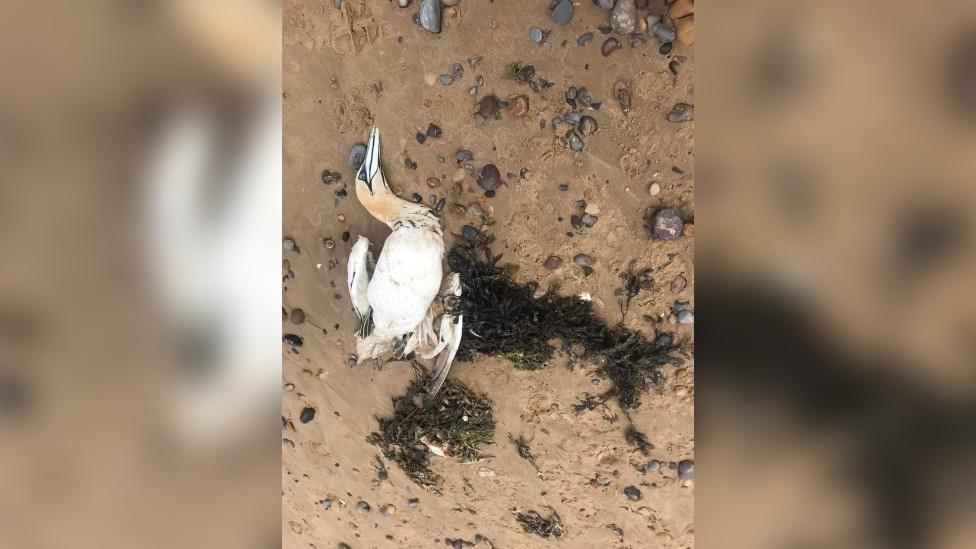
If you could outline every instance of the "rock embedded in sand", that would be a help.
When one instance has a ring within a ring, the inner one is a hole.
[[[604,43],[601,47],[601,53],[605,58],[615,51],[622,48],[621,44],[616,38],[610,37]]]
[[[454,81],[454,76],[447,74],[443,74],[438,77],[438,81],[441,85],[446,86],[451,85]]]
[[[649,193],[651,196],[655,196],[660,193],[661,189],[661,188],[659,184],[655,182],[650,185],[649,189]]]
[[[606,11],[610,11],[614,8],[615,0],[594,0],[594,3],[600,8]]]
[[[580,134],[585,137],[596,133],[598,129],[598,125],[595,119],[587,115],[585,115],[580,117],[578,124],[578,129]]]
[[[455,159],[457,164],[473,160],[474,158],[472,151],[465,149],[459,149],[455,155]]]
[[[674,41],[676,37],[676,30],[662,22],[657,22],[650,26],[649,32],[658,38],[661,42],[665,43]]]
[[[538,27],[533,27],[530,28],[529,36],[531,41],[536,44],[541,44],[544,39],[544,34],[542,30]]]
[[[695,40],[694,21],[694,14],[675,21],[676,29],[676,37],[678,42],[684,46],[688,47],[693,45]]]
[[[575,152],[579,152],[583,149],[584,145],[583,141],[577,133],[575,129],[572,129],[567,132],[566,136],[566,140],[571,150]]]
[[[419,19],[420,25],[427,31],[435,34],[441,32],[441,0],[421,0]]]
[[[357,142],[352,148],[347,159],[347,166],[352,169],[358,169],[362,164],[365,158],[367,149],[365,145]]]
[[[621,81],[616,81],[613,88],[615,98],[620,106],[621,110],[625,115],[630,112],[631,102],[630,95],[625,82]]]
[[[574,256],[574,263],[581,267],[591,267],[593,262],[592,258],[590,256],[581,253]]]
[[[672,110],[668,113],[667,117],[668,121],[675,123],[680,123],[692,121],[694,120],[694,106],[690,104],[679,102],[673,106]]]
[[[313,420],[316,414],[316,410],[311,407],[305,407],[301,412],[299,418],[302,424],[306,424]]]
[[[362,514],[360,515],[365,515],[369,513],[371,509],[370,505],[366,501],[361,501],[357,503],[356,509],[357,513]]]
[[[544,267],[549,270],[554,270],[562,266],[563,262],[562,258],[555,256],[551,256],[547,258],[543,264]]]
[[[680,275],[675,276],[671,283],[670,288],[673,293],[678,293],[682,291],[686,287],[687,281],[684,276],[679,274]]]
[[[673,49],[673,42],[666,42],[662,43],[659,49],[659,53],[662,55],[666,55],[670,53]]]
[[[683,460],[678,463],[678,468],[677,468],[679,477],[683,479],[694,479],[694,460]]]
[[[384,517],[388,517],[394,515],[398,509],[394,505],[390,504],[385,505],[381,506],[379,510],[381,515]]]
[[[432,138],[437,138],[441,137],[442,133],[442,129],[438,126],[432,123],[430,123],[426,131],[427,137]]]
[[[486,119],[492,116],[498,108],[496,95],[490,94],[485,96],[480,100],[478,114]]]
[[[508,107],[506,108],[506,112],[509,116],[519,118],[526,115],[528,111],[528,97],[524,95],[518,95],[510,100]]]
[[[677,313],[676,317],[679,324],[687,325],[694,323],[694,315],[692,311],[688,310],[682,310]]]
[[[297,250],[297,246],[295,242],[292,238],[286,237],[282,241],[283,249],[286,251],[293,251]]]
[[[289,320],[294,324],[298,325],[302,324],[305,320],[305,315],[302,309],[298,308],[294,308],[289,315]]]
[[[481,170],[478,180],[479,186],[486,191],[494,191],[500,186],[501,182],[500,173],[497,167],[493,164],[486,164]]]
[[[573,16],[573,3],[569,0],[559,0],[553,8],[551,12],[551,17],[554,22],[559,25],[567,25]]]
[[[594,39],[594,35],[591,31],[583,34],[578,37],[576,42],[578,46],[584,46],[588,43]]]
[[[338,181],[341,180],[341,175],[337,172],[333,172],[327,169],[322,171],[321,176],[321,180],[324,184],[329,185]]]
[[[295,334],[289,334],[284,334],[282,338],[283,342],[294,348],[299,348],[303,346],[303,338]]]
[[[617,33],[623,35],[629,34],[635,31],[637,18],[634,0],[617,0],[616,4],[611,11],[610,16],[610,21],[612,29]]]
[[[533,65],[526,65],[519,68],[515,76],[515,77],[518,82],[525,83],[531,81],[535,74],[535,69]]]
[[[665,241],[675,241],[681,236],[683,227],[683,221],[674,208],[664,208],[658,210],[653,214],[650,225],[650,232],[653,237]]]
[[[481,238],[481,232],[473,226],[469,225],[464,225],[462,228],[462,236],[467,240],[473,242],[478,242]]]
[[[641,499],[641,491],[635,486],[631,485],[624,488],[624,493],[627,498],[632,501],[637,501]]]

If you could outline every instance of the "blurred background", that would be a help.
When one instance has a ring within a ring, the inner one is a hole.
[[[3,2],[0,15],[0,353],[0,546],[13,548],[96,547],[277,547],[280,543],[280,443],[275,431],[280,375],[280,2],[261,0],[109,0],[66,2]]]
[[[697,335],[698,499],[696,503],[697,541],[701,547],[783,548],[844,547],[976,547],[976,300],[974,252],[976,191],[976,4],[969,2],[815,2],[743,0],[711,3],[699,10],[697,102]]]

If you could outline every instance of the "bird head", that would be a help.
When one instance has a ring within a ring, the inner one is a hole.
[[[411,204],[401,199],[394,194],[387,183],[380,164],[380,137],[378,128],[374,127],[370,135],[364,161],[356,175],[355,181],[357,197],[362,205],[377,219],[388,224],[393,219],[402,213],[404,207]]]

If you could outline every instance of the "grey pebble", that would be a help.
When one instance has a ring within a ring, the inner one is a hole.
[[[613,30],[619,34],[628,34],[634,32],[637,18],[634,0],[617,0],[616,4],[611,11],[610,16],[610,22]]]
[[[333,0],[333,3],[336,9],[341,9],[342,0]]]
[[[455,155],[455,159],[458,164],[469,161],[473,160],[474,158],[472,151],[465,149],[459,149]]]
[[[631,485],[624,488],[624,493],[627,498],[632,501],[637,501],[641,499],[641,491],[635,486]]]
[[[574,258],[574,263],[581,267],[588,267],[592,266],[593,261],[591,257],[585,254],[577,254]]]
[[[365,145],[357,142],[351,149],[347,161],[347,166],[352,169],[357,169],[362,165],[365,158],[367,149]]]
[[[650,461],[647,465],[647,470],[652,472],[660,470],[661,466],[662,465],[660,461],[655,459],[655,460]]]
[[[559,0],[551,12],[552,19],[556,24],[565,25],[569,23],[573,15],[573,6],[571,0]]]
[[[694,478],[694,460],[683,460],[678,463],[678,474],[680,478],[689,480]]]
[[[441,30],[441,0],[421,0],[419,19],[420,25],[426,30],[432,33],[439,33]]]
[[[678,293],[682,291],[685,287],[687,283],[687,279],[682,275],[676,275],[672,281],[670,286],[672,293]]]
[[[566,135],[567,142],[569,146],[573,151],[578,152],[582,150],[584,146],[582,139],[579,136],[574,130],[570,130]]]
[[[287,237],[283,239],[283,249],[287,251],[294,251],[297,247],[294,240]]]
[[[294,308],[291,312],[289,316],[290,321],[294,324],[299,325],[297,324],[302,324],[305,320],[305,315],[302,309],[298,308]]]
[[[529,34],[530,39],[533,43],[540,44],[544,41],[544,34],[542,30],[538,27],[531,27]]]
[[[417,498],[411,498],[407,500],[408,507],[415,508],[417,507],[419,503],[419,499]]]
[[[683,222],[677,212],[672,208],[663,208],[655,212],[653,216],[651,228],[651,235],[658,239],[666,241],[675,241],[681,236],[683,227]]]
[[[331,499],[325,499],[320,502],[320,504],[325,510],[329,510],[332,506],[332,502],[333,503]]]
[[[680,123],[694,120],[694,106],[686,103],[676,103],[667,116],[668,121],[675,123]]]
[[[673,42],[676,37],[676,30],[663,23],[659,22],[650,27],[650,33],[657,37],[662,42]]]
[[[543,264],[544,267],[549,270],[554,270],[558,268],[563,264],[563,260],[557,256],[551,256],[547,258]]]
[[[581,218],[581,222],[584,226],[589,227],[593,227],[597,223],[598,217],[588,214],[584,214]]]
[[[452,74],[455,79],[459,79],[463,77],[464,71],[463,66],[459,63],[454,63],[452,66]]]
[[[583,116],[579,113],[574,111],[565,115],[564,120],[568,123],[574,125],[578,124],[581,120]]]
[[[468,91],[469,95],[474,96],[476,95],[478,91],[478,87],[477,86],[473,86],[468,89]]]
[[[440,84],[446,86],[451,85],[454,81],[454,77],[448,74],[444,74],[439,76],[438,80]]]
[[[679,312],[678,312],[676,316],[679,323],[685,325],[694,323],[694,315],[692,311],[688,310],[684,310]]]
[[[578,37],[576,42],[578,46],[584,46],[588,43],[594,39],[594,35],[591,31],[583,34]]]
[[[364,501],[359,501],[357,505],[356,509],[359,514],[364,515],[369,513],[371,508],[369,504]]]
[[[597,0],[596,2],[597,6],[606,11],[611,11],[614,7],[615,0]]]

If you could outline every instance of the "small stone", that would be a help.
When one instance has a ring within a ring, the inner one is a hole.
[[[659,53],[662,55],[666,55],[670,53],[673,49],[673,42],[666,42],[662,43],[659,49]]]
[[[610,37],[604,43],[601,47],[601,53],[605,58],[615,51],[622,48],[621,44],[616,38]]]
[[[694,315],[692,311],[688,310],[684,310],[677,313],[676,317],[679,324],[683,324],[685,325],[694,323]]]
[[[683,460],[678,463],[678,468],[677,468],[679,477],[683,479],[694,479],[694,460]]]
[[[624,488],[624,493],[627,498],[632,501],[637,501],[641,499],[641,491],[636,487],[631,485]]]
[[[490,191],[485,191],[485,197],[489,198],[493,198],[496,194],[496,191],[494,190],[488,190]]]
[[[668,65],[669,70],[673,75],[677,76],[679,67],[680,67],[680,63],[676,60],[672,60]]]
[[[614,8],[615,0],[596,0],[595,2],[598,7],[606,11],[610,11]]]
[[[287,237],[283,239],[283,249],[287,251],[293,251],[297,249],[297,246],[294,240]]]
[[[478,91],[478,86],[472,86],[468,88],[468,94],[472,96],[476,95]]]
[[[683,222],[677,212],[672,208],[663,208],[654,213],[651,221],[650,230],[652,236],[658,239],[666,241],[673,241],[678,239],[681,235],[683,226]]]
[[[441,186],[441,182],[438,178],[434,177],[429,177],[426,181],[427,186],[432,189],[438,188]]]
[[[588,227],[593,227],[597,223],[598,219],[597,217],[589,214],[584,214],[581,218],[581,222],[583,226]]]
[[[524,95],[519,95],[510,101],[509,105],[506,109],[506,113],[510,116],[518,118],[524,116],[528,111],[528,97]]]
[[[421,203],[423,200],[422,196],[419,193],[413,192],[411,198],[414,203]]]
[[[591,267],[593,261],[591,257],[585,254],[580,253],[576,255],[573,260],[575,264],[581,267]]]
[[[478,472],[479,477],[485,478],[490,477],[496,477],[496,472],[489,468],[481,467]]]
[[[695,226],[694,223],[685,223],[683,228],[682,233],[685,236],[693,236],[694,234],[694,230]]]
[[[676,30],[661,22],[657,22],[650,26],[650,33],[657,37],[662,43],[673,42],[676,37]]]
[[[337,547],[339,549],[352,549],[350,545],[346,544],[347,543],[340,542]]]
[[[324,184],[328,185],[336,182],[341,180],[341,174],[328,170],[324,170],[321,174],[321,179]]]
[[[583,136],[588,136],[598,132],[598,125],[596,121],[592,116],[584,115],[579,118],[578,127],[579,133]]]
[[[571,224],[574,229],[581,229],[582,227],[582,220],[581,216],[573,214],[570,219]]]
[[[583,141],[573,128],[567,132],[566,137],[567,143],[572,151],[578,152],[582,150],[584,145]]]
[[[426,131],[427,137],[433,138],[437,138],[441,137],[442,133],[442,129],[438,126],[432,123],[430,123]]]
[[[517,81],[523,83],[529,82],[533,78],[535,73],[535,69],[533,65],[525,65],[519,69],[515,76]]]
[[[485,118],[489,118],[496,112],[498,107],[497,102],[497,98],[492,94],[485,96],[480,100],[478,114]]]
[[[427,137],[424,133],[418,132],[417,132],[415,136],[416,140],[421,144],[425,143]]]
[[[655,459],[649,462],[646,469],[648,471],[654,472],[660,470],[661,466],[662,465],[660,461]]]
[[[441,31],[441,0],[421,0],[419,19],[420,26],[429,32],[437,34]]]
[[[302,324],[305,320],[305,315],[302,309],[296,308],[291,311],[289,315],[289,319],[292,323],[297,325]]]
[[[615,32],[622,35],[626,35],[635,31],[637,18],[634,0],[618,0],[610,13],[610,20],[611,26]]]
[[[349,231],[344,231],[341,236],[342,241],[347,243],[350,238],[350,234]]]
[[[569,190],[569,185],[567,184],[561,184],[559,185],[559,189],[561,192],[565,192]]]
[[[471,150],[461,149],[456,152],[455,159],[458,164],[469,161],[473,160],[475,158]]]
[[[493,191],[499,187],[501,183],[501,177],[498,168],[493,164],[486,164],[481,170],[478,180],[479,186],[486,191]]]
[[[684,46],[689,47],[693,45],[695,40],[694,21],[694,14],[675,21],[677,41]]]
[[[313,420],[316,414],[316,409],[309,407],[305,407],[301,412],[299,418],[302,424],[306,424]]]
[[[419,499],[417,498],[409,498],[407,501],[408,506],[412,508],[416,508],[417,507],[419,503]]]
[[[573,13],[573,6],[571,0],[559,0],[551,11],[551,17],[554,22],[559,25],[564,25],[568,24],[572,17]]]
[[[462,228],[462,236],[467,240],[472,242],[476,242],[481,240],[481,232],[473,226],[469,225],[464,225]]]
[[[464,73],[463,66],[459,63],[454,63],[451,70],[452,70],[451,74],[455,79],[459,79],[463,77]]]
[[[410,3],[410,0],[397,0],[397,5],[402,8],[408,7]]]
[[[575,87],[569,87],[565,93],[565,98],[570,101],[575,101],[576,98],[579,90]]]
[[[451,85],[454,81],[454,76],[447,74],[443,74],[438,77],[438,82],[442,85],[447,86]]]
[[[388,504],[381,506],[379,510],[381,515],[384,517],[389,517],[395,514],[397,510],[395,506],[391,504]]]
[[[441,212],[444,208],[446,204],[446,199],[444,198],[440,198],[440,200],[436,203],[435,208],[434,207],[435,212]]]
[[[676,20],[678,19],[694,13],[694,0],[675,0],[670,6],[668,10],[668,14],[671,19]]]
[[[580,123],[582,119],[582,115],[579,113],[574,111],[566,114],[564,118],[567,123],[575,125]]]
[[[357,169],[362,165],[366,155],[367,149],[365,145],[360,143],[358,143],[353,146],[347,159],[347,166],[352,169]]]
[[[625,115],[630,112],[631,102],[630,95],[625,82],[621,81],[617,81],[614,85],[614,96],[620,106],[621,110]]]
[[[472,203],[467,209],[467,212],[472,215],[480,217],[485,214],[484,210],[480,204],[476,203]]]
[[[533,43],[540,44],[542,43],[545,37],[543,31],[538,27],[531,27],[529,35],[530,39]]]
[[[577,45],[581,47],[592,41],[594,38],[594,34],[590,31],[579,36],[576,41]]]
[[[685,288],[687,281],[685,277],[681,275],[676,275],[672,281],[670,287],[672,293],[679,293]]]
[[[357,503],[356,510],[360,515],[365,515],[369,513],[371,509],[369,504],[365,501],[361,501]]]
[[[674,387],[673,391],[676,397],[683,397],[687,396],[689,392],[686,386],[679,385]]]
[[[651,184],[649,188],[649,192],[651,196],[655,196],[660,193],[661,189],[660,185],[656,182]]]
[[[335,248],[335,244],[334,240],[330,238],[327,238],[323,240],[323,244],[326,249],[331,249]]]
[[[299,348],[303,346],[303,338],[295,334],[284,334],[282,338],[284,342],[290,346],[295,348]]]
[[[675,123],[681,123],[695,120],[694,119],[694,106],[683,102],[680,102],[674,105],[674,106],[667,116],[668,121]]]
[[[286,383],[284,387],[288,392],[293,392],[295,389],[295,385],[292,383]]]
[[[584,212],[591,215],[599,215],[601,211],[599,205],[591,202],[584,205]]]
[[[554,270],[562,266],[563,262],[562,258],[555,256],[551,256],[547,258],[543,264],[544,267],[549,270]]]
[[[331,508],[333,503],[331,499],[325,499],[320,502],[320,505],[323,509],[328,510]]]

